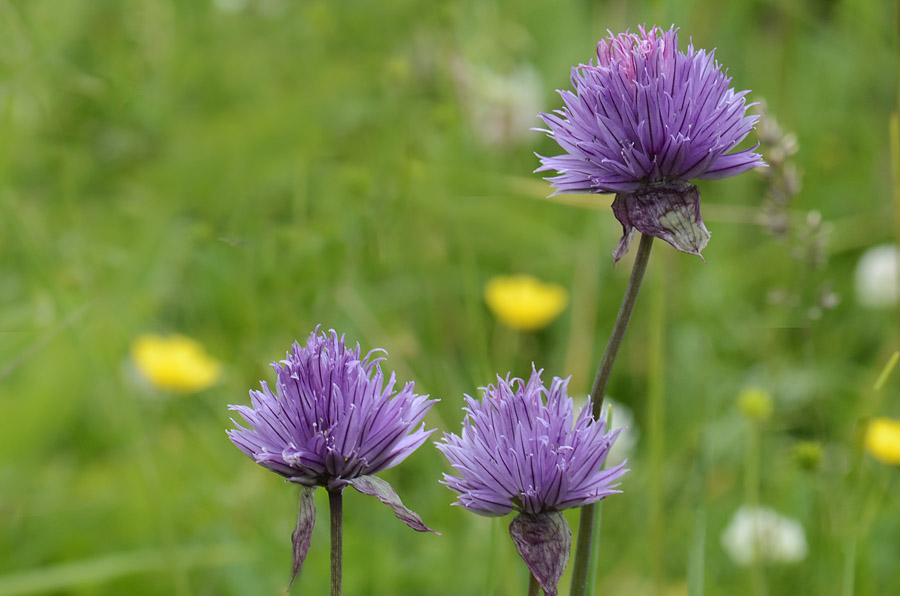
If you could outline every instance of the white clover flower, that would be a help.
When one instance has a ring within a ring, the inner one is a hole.
[[[900,252],[896,246],[891,244],[884,244],[872,248],[865,252],[858,262],[855,273],[855,281],[856,299],[860,305],[870,308],[883,308],[895,306],[900,298]]]
[[[494,147],[506,147],[534,141],[531,129],[535,121],[535,114],[542,108],[542,84],[540,75],[531,64],[521,64],[507,74],[500,74],[488,68],[460,60],[455,69],[458,91],[473,131],[483,144]]]
[[[742,506],[737,511],[721,535],[721,545],[737,565],[746,566],[758,559],[763,562],[788,564],[798,562],[804,559],[809,551],[804,530],[800,522],[792,518],[786,517],[767,507]]]

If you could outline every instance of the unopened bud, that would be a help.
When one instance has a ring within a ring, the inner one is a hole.
[[[746,388],[740,394],[738,398],[738,408],[745,417],[756,422],[762,422],[770,418],[773,411],[773,400],[771,395],[765,390],[758,388]]]

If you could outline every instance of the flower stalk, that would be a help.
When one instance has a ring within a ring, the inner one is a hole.
[[[592,412],[595,420],[600,418],[603,400],[608,386],[614,362],[622,343],[635,306],[638,293],[648,265],[653,236],[642,235],[633,267],[621,306],[610,337],[598,368],[591,392]],[[588,573],[592,556],[594,526],[596,522],[596,504],[590,504],[581,508],[571,587],[571,596],[585,596],[588,592]]]
[[[533,573],[529,573],[529,581],[528,596],[540,596],[540,586],[538,581]]]
[[[342,592],[342,489],[328,490],[329,499],[330,519],[331,551],[331,579],[330,596],[341,596]]]

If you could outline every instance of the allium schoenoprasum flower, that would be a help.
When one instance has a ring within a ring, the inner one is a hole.
[[[543,164],[536,171],[555,171],[559,174],[548,179],[559,193],[617,193],[612,209],[623,227],[623,237],[613,253],[616,261],[627,252],[634,230],[665,240],[680,251],[699,255],[710,237],[700,215],[700,194],[690,179],[717,179],[733,176],[766,164],[754,148],[731,153],[753,128],[759,116],[747,115],[746,91],[734,92],[729,78],[711,52],[688,45],[687,52],[678,51],[677,28],[666,31],[656,26],[649,29],[640,26],[638,33],[611,34],[597,44],[597,61],[573,67],[571,79],[575,91],[560,90],[565,108],[540,115],[548,127],[546,131],[567,153],[550,157],[538,156]]]
[[[514,510],[519,512],[509,529],[518,550],[547,594],[556,594],[556,586],[568,560],[572,532],[560,511],[596,502],[618,491],[616,482],[626,471],[624,462],[610,469],[601,468],[619,431],[606,432],[606,423],[592,419],[590,402],[575,416],[573,399],[567,395],[567,380],[554,377],[548,389],[542,381],[540,371],[534,370],[529,380],[498,377],[497,384],[486,387],[481,401],[466,396],[466,415],[460,435],[446,434],[438,446],[459,476],[445,474],[443,483],[459,495],[458,505],[480,515],[501,516]]]
[[[414,385],[411,381],[396,392],[393,373],[386,382],[380,364],[385,359],[373,357],[381,350],[374,350],[362,357],[359,344],[352,348],[333,330],[326,334],[317,328],[303,346],[295,342],[283,361],[272,364],[277,376],[275,392],[263,380],[260,391],[250,391],[252,406],[229,406],[247,421],[249,429],[234,421],[237,428],[228,431],[229,438],[243,453],[264,467],[302,486],[300,512],[294,537],[295,575],[307,551],[315,515],[312,493],[317,485],[339,493],[349,484],[361,493],[374,496],[392,508],[399,519],[417,531],[431,531],[416,514],[404,506],[391,485],[372,475],[397,465],[422,445],[433,430],[425,431],[423,419],[435,401],[414,393]]]

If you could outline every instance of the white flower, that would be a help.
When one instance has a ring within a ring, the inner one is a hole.
[[[287,0],[213,0],[213,5],[218,9],[227,13],[237,14],[246,10],[254,9],[265,17],[276,18],[285,14],[289,7]]]
[[[746,566],[754,562],[758,557],[759,561],[774,563],[794,563],[806,558],[808,547],[804,530],[799,521],[779,514],[770,508],[742,506],[737,511],[721,535],[721,544],[737,565]]]
[[[883,244],[870,249],[860,258],[855,271],[855,287],[857,301],[863,306],[871,308],[884,308],[896,305],[900,296],[900,255],[896,246],[891,244]]]
[[[530,129],[536,125],[536,115],[542,108],[542,85],[539,73],[529,64],[521,64],[508,74],[499,74],[485,67],[473,65],[460,59],[455,68],[457,85],[462,103],[469,118],[473,131],[485,145],[503,147],[536,140],[536,136]]]
[[[223,12],[234,13],[240,12],[246,9],[248,5],[248,0],[213,0],[214,6]]]
[[[612,420],[609,428],[614,429],[622,428],[607,456],[606,464],[607,468],[615,466],[629,458],[639,438],[639,432],[635,425],[633,412],[629,407],[607,397],[604,402],[612,411]]]

